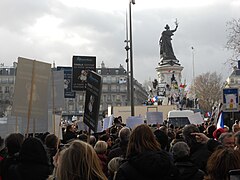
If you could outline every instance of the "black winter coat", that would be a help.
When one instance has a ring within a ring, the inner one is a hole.
[[[190,148],[190,158],[193,163],[200,169],[205,172],[206,172],[206,167],[208,159],[212,153],[212,152],[209,151],[207,145],[205,144],[198,143],[196,144]]]
[[[169,156],[166,152],[162,151],[157,151],[159,152],[146,152],[132,157],[127,160],[126,162],[122,164],[117,172],[115,180],[136,180],[134,179],[141,180],[159,180],[157,179],[166,180],[178,179],[175,177],[179,174],[177,169],[172,163]]]
[[[189,161],[185,161],[187,162],[176,162],[175,165],[178,169],[180,174],[179,173],[179,177],[178,180],[203,180],[205,173],[201,170],[197,168],[194,164]]]

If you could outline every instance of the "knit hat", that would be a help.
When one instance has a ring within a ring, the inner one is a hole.
[[[173,145],[172,151],[174,158],[175,159],[179,159],[183,158],[187,156],[189,156],[190,152],[190,149],[188,145],[186,144],[188,143],[182,142],[177,142],[177,143]]]
[[[217,129],[213,132],[213,135],[214,139],[218,140],[219,136],[226,131],[222,128],[219,128]]]

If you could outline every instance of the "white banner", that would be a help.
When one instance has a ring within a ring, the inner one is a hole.
[[[160,124],[163,124],[163,113],[161,112],[148,112],[146,113],[147,115],[147,124],[158,124],[156,123]]]
[[[196,125],[201,124],[205,121],[204,120],[200,112],[196,112],[198,113],[195,113],[192,115],[188,117],[191,124],[195,124]]]
[[[133,129],[137,126],[144,123],[144,121],[142,117],[136,116],[132,116],[126,119],[126,126],[132,129]]]

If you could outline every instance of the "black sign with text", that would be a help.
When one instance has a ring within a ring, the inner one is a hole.
[[[72,77],[72,90],[77,91],[82,91],[86,90],[87,78],[89,70],[90,71],[95,71],[96,73],[96,57],[92,56],[73,56],[72,63],[73,72]]]
[[[85,107],[83,122],[92,130],[95,132],[97,131],[98,123],[99,111],[101,94],[102,86],[102,79],[100,75],[93,71],[89,71],[88,73],[86,87]]]
[[[58,71],[63,70],[64,72],[64,98],[75,98],[75,92],[73,92],[71,86],[72,88],[71,84],[72,86],[72,67],[66,67],[58,66],[57,69]]]

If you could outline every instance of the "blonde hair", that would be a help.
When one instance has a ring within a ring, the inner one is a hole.
[[[94,147],[94,151],[95,150],[97,154],[103,154],[107,152],[107,150],[108,144],[104,141],[101,140],[97,141],[97,142]]]
[[[109,161],[108,165],[108,169],[109,177],[113,177],[111,178],[114,180],[116,179],[116,175],[118,170],[121,165],[123,160],[125,159],[121,157],[115,157]]]
[[[107,178],[104,174],[102,170],[102,168],[99,162],[98,157],[95,151],[91,145],[79,140],[74,140],[71,144],[69,148],[66,149],[64,153],[63,153],[57,169],[57,179],[60,180],[76,180],[80,179],[91,180],[97,179],[102,180],[107,180]]]

